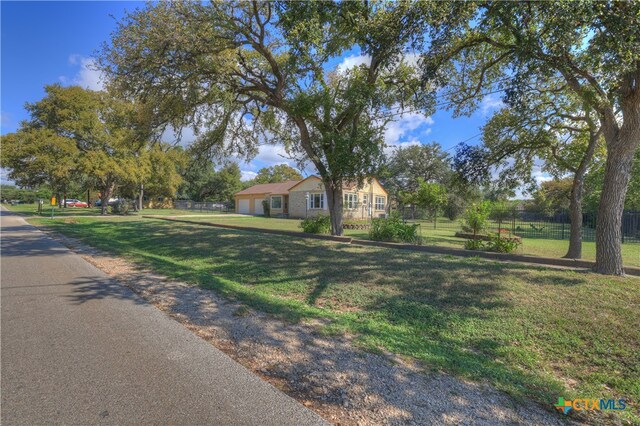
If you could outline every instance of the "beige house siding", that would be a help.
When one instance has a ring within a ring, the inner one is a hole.
[[[268,199],[271,207],[271,197],[282,196],[282,208],[278,209],[271,208],[271,216],[286,214],[292,218],[298,218],[313,217],[321,214],[329,215],[326,193],[321,179],[315,176],[311,176],[290,188],[288,195],[267,193],[259,194],[240,194],[235,196],[237,212],[239,199],[249,200],[249,214],[256,214],[255,207],[256,200]],[[350,188],[345,186],[342,194],[357,194],[357,204],[355,208],[349,209],[345,202],[344,211],[344,219],[365,219],[383,216],[387,210],[389,201],[387,193],[375,178],[364,184],[362,188]],[[312,195],[318,193],[324,194],[324,205],[322,209],[311,208],[307,200],[307,194]],[[384,197],[384,203],[376,205],[376,197]]]
[[[322,214],[327,215],[329,214],[325,190],[322,181],[316,177],[310,177],[291,188],[289,196],[289,217],[296,218],[312,217]],[[384,215],[387,209],[388,203],[388,195],[376,179],[372,179],[370,182],[366,182],[362,188],[345,188],[342,194],[357,194],[358,198],[358,203],[355,208],[349,209],[345,206],[343,213],[345,219],[367,219],[370,217],[379,217]],[[311,194],[316,193],[323,193],[325,197],[324,209],[314,209],[308,208],[306,196],[307,193]],[[377,197],[384,197],[384,205],[377,208],[375,202]],[[366,206],[364,202],[365,195],[367,199]]]
[[[307,191],[300,191],[295,190],[289,193],[289,216],[293,218],[297,218],[314,217],[321,214],[329,215],[326,199],[326,195],[322,189],[315,187],[317,190],[308,191],[310,193],[308,194],[321,193],[325,195],[324,209],[312,209],[307,206],[307,199],[306,197]]]

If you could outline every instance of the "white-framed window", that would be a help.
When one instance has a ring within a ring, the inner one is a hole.
[[[282,207],[282,196],[272,196],[271,199],[271,208],[274,209],[281,209]]]
[[[323,209],[324,207],[324,193],[311,193],[309,196],[309,208],[312,209]]]
[[[382,196],[376,196],[375,199],[375,209],[378,210],[385,210],[386,199]]]
[[[363,194],[363,204],[364,206],[368,206],[368,194]]]
[[[358,202],[358,194],[356,193],[345,193],[344,196],[344,208],[349,209],[353,209],[357,208]]]

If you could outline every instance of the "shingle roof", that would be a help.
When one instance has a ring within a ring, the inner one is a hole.
[[[291,180],[284,182],[280,183],[258,184],[243,190],[234,195],[243,195],[266,194],[289,194],[289,189],[296,185],[301,180]]]

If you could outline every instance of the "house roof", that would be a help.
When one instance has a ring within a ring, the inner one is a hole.
[[[313,175],[301,180],[292,180],[280,183],[258,184],[236,193],[235,195],[247,195],[270,194],[282,194],[286,195],[289,194],[290,190],[305,181],[311,179],[321,180],[320,178],[314,175]],[[344,188],[350,190],[355,187],[355,183],[345,183]],[[377,178],[373,177],[380,186],[380,187],[387,195],[387,192],[380,183]]]
[[[269,194],[288,194],[290,189],[301,181],[297,180],[291,180],[285,182],[279,183],[275,183],[261,184],[255,185],[236,193],[235,195],[246,195]]]

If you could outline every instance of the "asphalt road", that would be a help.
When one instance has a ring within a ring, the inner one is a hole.
[[[1,231],[1,421],[2,425],[63,423],[68,424],[125,423],[241,425],[247,424],[300,425],[326,424],[320,417],[256,376],[164,314],[112,280],[99,270],[10,212],[1,211]]]

